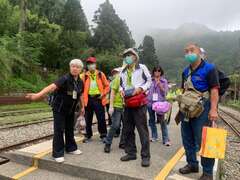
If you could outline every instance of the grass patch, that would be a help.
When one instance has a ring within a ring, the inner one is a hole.
[[[50,110],[50,106],[45,102],[32,102],[34,103],[26,104],[10,105],[4,105],[0,106],[0,112],[10,111],[19,110],[35,109],[42,108],[49,108]]]
[[[225,105],[240,111],[240,100],[234,101],[235,100],[231,100],[227,102],[223,105]]]
[[[3,125],[7,123],[12,123],[25,122],[29,122],[37,120],[41,120],[39,119],[44,118],[52,117],[52,112],[43,112],[41,113],[29,114],[18,116],[14,116],[0,117],[0,125]]]

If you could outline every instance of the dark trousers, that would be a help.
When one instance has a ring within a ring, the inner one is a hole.
[[[205,108],[203,113],[197,118],[191,119],[193,120],[185,121],[185,119],[183,115],[182,118],[181,129],[182,139],[183,143],[186,154],[186,159],[188,164],[192,166],[198,166],[197,153],[200,149],[201,145],[202,134],[202,130],[203,126],[209,126],[211,123],[209,119],[208,118],[208,114],[210,110],[210,102],[206,100],[204,108],[205,106]],[[216,159],[201,157],[201,164],[203,168],[204,173],[212,175],[213,173],[213,168],[215,160]]]
[[[100,135],[100,138],[102,138],[106,137],[107,133],[106,123],[105,118],[105,110],[103,105],[102,104],[101,100],[97,98],[93,98],[89,97],[88,104],[86,108],[85,109],[86,130],[86,134],[85,137],[90,138],[93,136],[92,127],[93,115],[95,111],[95,113],[97,118],[98,124],[98,131]]]
[[[121,118],[120,127],[117,129],[116,134],[119,135],[121,134],[120,139],[119,145],[125,145],[126,137],[126,130],[125,126],[124,122],[125,124],[124,117],[124,112],[123,115]],[[122,122],[122,126],[121,124]]]
[[[134,108],[125,108],[124,115],[124,121],[126,136],[125,147],[125,151],[127,154],[135,156],[137,151],[135,140],[135,132],[134,134],[135,126],[136,126],[140,139],[142,148],[141,149],[141,154],[142,158],[149,158],[150,160],[150,150],[149,135],[147,123],[147,107],[145,106],[140,106],[142,107]]]
[[[67,152],[71,152],[77,150],[77,145],[74,138],[74,113],[70,114],[66,114],[57,112],[53,112],[54,122],[54,128],[53,147],[52,155],[54,158],[63,157],[64,155],[64,147]],[[65,147],[64,144],[64,139],[63,135],[65,131]]]

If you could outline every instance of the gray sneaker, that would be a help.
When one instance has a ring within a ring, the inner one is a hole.
[[[92,141],[92,139],[90,138],[85,137],[83,140],[83,143],[88,143]]]
[[[148,158],[143,158],[142,161],[141,165],[143,166],[141,167],[149,167],[150,165],[150,159]]]
[[[200,176],[199,180],[213,180],[213,175],[211,175],[203,173],[201,177]]]

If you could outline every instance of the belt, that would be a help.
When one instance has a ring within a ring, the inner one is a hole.
[[[88,95],[90,99],[91,98],[96,99],[100,98],[101,95],[99,94],[95,95]]]

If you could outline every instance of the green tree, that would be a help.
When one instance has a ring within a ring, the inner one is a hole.
[[[14,7],[10,4],[8,0],[0,0],[0,36],[7,35],[13,35],[17,33],[18,31],[18,25],[20,17],[20,14],[19,7]]]
[[[66,0],[40,0],[42,1],[36,0],[28,0],[28,7],[32,12],[37,14],[41,17],[46,17],[49,21],[51,23],[55,23],[59,24],[61,21],[61,17],[64,9],[65,1]]]
[[[107,51],[96,54],[98,69],[99,69],[108,75],[111,75],[111,72],[114,68],[122,66],[122,57],[119,55],[122,53],[123,49],[122,47],[118,47],[118,48],[113,51],[114,52],[108,51]]]
[[[0,38],[0,74],[1,80],[5,79],[10,76],[10,75],[12,72],[12,66],[14,63],[15,62],[21,59],[20,56],[16,55],[12,53],[8,46],[9,46],[10,43],[17,42],[6,36]]]
[[[40,64],[42,66],[50,68],[55,68],[57,67],[57,63],[61,55],[60,46],[60,36],[62,32],[62,27],[56,24],[50,23],[46,17],[39,17],[38,15],[29,13],[28,11],[28,20],[27,27],[28,33],[39,34],[40,38],[39,39],[41,42],[40,47],[41,45],[41,53],[39,57],[38,55],[38,61]],[[35,46],[33,47],[37,48],[40,46]]]
[[[76,58],[80,58],[81,54],[81,52],[85,50],[88,46],[87,43],[89,38],[89,34],[87,32],[71,31],[64,31],[60,36],[60,49],[61,55],[60,60],[58,63],[59,67],[64,68],[64,69],[68,68],[68,64],[71,59]]]
[[[50,23],[55,23],[59,24],[61,20],[61,18],[66,0],[28,0],[26,1],[25,1],[27,9],[29,9],[31,12],[36,14],[40,16],[41,17],[47,17]],[[18,4],[20,7],[22,1],[16,0],[9,0],[9,1],[13,6],[17,6]]]
[[[139,60],[141,61],[141,63],[145,64],[150,68],[148,69],[153,69],[153,67],[158,65],[159,64],[157,55],[156,54],[154,42],[154,39],[150,36],[146,35],[144,38],[143,43],[143,45],[139,47],[140,51],[140,58],[143,58]]]
[[[103,4],[101,4],[99,8],[95,13],[94,17],[93,22],[95,22],[97,26],[96,28],[93,28],[94,35],[92,39],[92,45],[98,49],[101,50],[108,50],[115,49],[120,46],[123,46],[124,48],[128,48],[133,46],[134,44],[131,33],[125,21],[121,19],[120,18],[116,13],[112,5],[109,1],[110,0],[106,0]]]
[[[63,15],[62,20],[62,24],[64,28],[64,30],[80,31],[84,32],[88,32],[88,23],[85,15],[79,0],[67,0],[67,1],[64,7]]]
[[[192,42],[196,43],[202,47],[207,51],[207,58],[209,62],[216,64],[219,69],[223,71],[227,74],[232,74],[234,68],[240,66],[239,54],[240,50],[240,45],[239,41],[240,35],[240,31],[228,32],[220,31],[220,32],[212,30],[207,27],[203,25],[193,24],[185,24],[176,29],[164,29],[152,32],[152,36],[154,37],[156,50],[160,63],[163,67],[167,76],[171,81],[180,82],[181,80],[181,74],[183,70],[188,64],[184,60],[184,48],[188,42]]]

